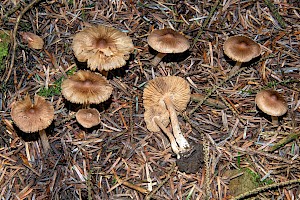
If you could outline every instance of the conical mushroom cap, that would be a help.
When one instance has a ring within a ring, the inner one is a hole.
[[[89,71],[79,70],[79,71],[62,82],[62,93],[64,97],[68,100],[73,103],[86,104],[98,104],[107,100],[110,96],[112,92],[113,88],[108,82],[105,77],[98,73],[94,73]]]
[[[179,33],[169,28],[164,29],[156,30],[155,30],[151,32],[149,36],[148,37],[148,44],[155,50],[162,53],[181,53],[189,49],[190,45],[190,44],[187,38]]]
[[[143,97],[143,101],[145,109],[158,105],[162,107],[166,107],[164,102],[164,98],[168,96],[171,100],[176,110],[180,112],[186,109],[187,105],[190,100],[190,88],[188,82],[184,79],[180,77],[176,76],[168,76],[166,77],[158,77],[154,79],[149,81],[144,90]]]
[[[88,108],[90,109],[81,109],[77,111],[76,115],[76,119],[82,126],[86,128],[90,128],[99,124],[100,122],[100,114],[97,109],[93,108]]]
[[[129,54],[134,50],[134,46],[132,42],[131,38],[124,33],[114,28],[101,25],[97,25],[99,26],[90,27],[83,30],[78,33],[74,36],[72,46],[74,53],[75,57],[81,62],[87,62],[88,67],[92,70],[98,69],[100,71],[105,70],[107,71],[124,66],[129,58]]]
[[[46,101],[43,97],[36,95],[34,97],[34,103],[32,103],[30,98],[31,97],[27,96],[23,100],[15,102],[12,104],[11,115],[12,119],[16,125],[21,130],[24,132],[29,133],[34,132],[45,129],[52,123],[54,116],[54,109],[50,102]]]
[[[158,119],[166,128],[170,122],[168,110],[164,107],[159,106],[157,105],[158,106],[153,106],[146,109],[145,110],[144,115],[144,119],[148,130],[154,132],[159,132],[160,130],[160,128],[156,123],[154,119]]]
[[[259,56],[261,53],[261,46],[251,39],[245,36],[240,35],[238,36],[234,36],[230,37],[224,42],[223,49],[225,54],[230,58],[235,61],[242,62],[248,62],[254,58]]]
[[[283,97],[276,91],[272,90],[263,90],[256,94],[255,102],[259,109],[265,113],[272,116],[280,116],[284,115],[287,111],[288,109],[287,104]]]

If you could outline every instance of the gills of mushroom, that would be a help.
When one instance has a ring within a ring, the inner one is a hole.
[[[184,79],[180,77],[174,76],[169,76],[165,77],[158,77],[148,82],[143,94],[143,99],[145,110],[152,106],[156,105],[160,105],[162,107],[167,107],[168,113],[169,111],[174,136],[179,147],[179,151],[182,153],[186,152],[191,148],[187,140],[183,135],[180,128],[176,111],[181,112],[186,109],[187,105],[190,100],[190,90],[188,82]]]
[[[180,158],[178,145],[177,144],[175,139],[171,132],[166,128],[170,122],[169,117],[168,110],[167,112],[166,108],[158,106],[155,106],[145,109],[144,118],[148,130],[154,132],[158,132],[161,130],[160,129],[166,134],[170,141],[171,147],[173,151],[177,156],[178,160]]]

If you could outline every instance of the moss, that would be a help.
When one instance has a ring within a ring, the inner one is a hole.
[[[60,95],[61,93],[61,86],[62,82],[64,79],[64,77],[61,77],[52,84],[47,88],[41,88],[39,92],[37,93],[41,96],[45,97],[49,97],[57,95]],[[71,75],[74,74],[77,69],[78,68],[74,67],[68,71],[67,74],[67,75]]]
[[[9,33],[8,31],[0,30],[0,72],[2,72],[2,71],[5,67],[5,61],[7,54],[8,56],[9,50],[9,46],[10,42],[11,42]]]

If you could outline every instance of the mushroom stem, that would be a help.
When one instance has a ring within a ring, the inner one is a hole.
[[[171,147],[173,151],[177,156],[177,159],[180,159],[179,149],[175,139],[171,132],[165,127],[159,119],[156,118],[158,117],[154,117],[154,121],[167,136],[168,137],[170,141]]]
[[[50,148],[50,146],[47,135],[46,134],[45,130],[40,130],[42,131],[39,131],[40,138],[42,143],[43,148],[45,153],[49,152]]]
[[[169,96],[168,96],[164,98],[164,101],[166,105],[169,112],[172,126],[173,130],[173,133],[177,143],[178,143],[180,151],[182,152],[186,152],[190,147],[190,146],[187,140],[183,135],[180,128],[177,116],[176,111],[172,102]]]
[[[154,66],[157,66],[159,63],[163,58],[163,57],[167,55],[166,53],[162,53],[160,52],[153,58],[152,63]]]
[[[277,125],[279,124],[278,117],[279,116],[271,116],[272,122],[272,124],[276,126]]]
[[[108,71],[104,70],[103,69],[100,73],[107,78],[108,76]]]
[[[231,77],[236,71],[240,69],[242,62],[237,61],[235,65],[230,71],[228,77]]]

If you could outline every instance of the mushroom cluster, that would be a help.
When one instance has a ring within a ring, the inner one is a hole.
[[[98,73],[94,73],[90,71],[79,70],[78,72],[66,79],[62,82],[62,93],[65,98],[69,101],[73,103],[83,104],[83,109],[79,110],[76,115],[76,119],[82,126],[86,128],[90,128],[100,123],[100,113],[95,109],[89,108],[90,104],[98,104],[103,102],[107,100],[111,95],[113,88],[108,82],[105,77]]]

